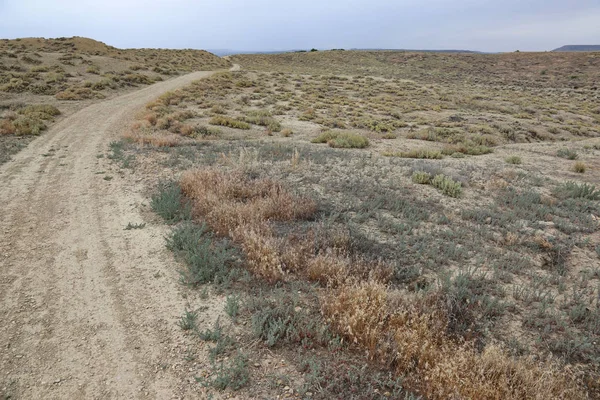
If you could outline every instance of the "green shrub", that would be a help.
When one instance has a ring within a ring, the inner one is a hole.
[[[426,159],[442,159],[443,157],[442,153],[438,150],[418,149],[414,149],[416,150],[411,150],[407,152],[402,152],[384,153],[383,156],[388,156],[405,158]]]
[[[327,131],[320,134],[320,135],[310,141],[313,143],[326,143],[333,139],[337,137],[338,133],[337,133],[333,131]]]
[[[282,128],[280,123],[272,117],[271,113],[267,110],[256,110],[254,111],[250,111],[247,116],[244,117],[244,121],[248,123],[267,127],[269,129],[274,132],[280,132]]]
[[[514,155],[507,157],[505,160],[505,162],[509,164],[518,165],[522,164],[522,161],[520,157],[515,155]]]
[[[196,381],[207,387],[212,387],[219,390],[224,390],[229,388],[235,391],[240,389],[248,383],[250,375],[248,365],[248,359],[243,353],[239,353],[231,359],[217,363],[213,363],[212,368],[212,374],[213,378],[195,377]]]
[[[564,148],[557,151],[557,155],[558,157],[567,159],[572,160],[576,160],[578,157],[578,153],[573,150],[571,150],[567,148]]]
[[[421,184],[430,184],[432,176],[428,173],[423,171],[417,171],[413,173],[411,178],[414,183]]]
[[[158,192],[151,199],[151,208],[168,223],[175,223],[183,220],[187,220],[191,219],[191,204],[185,200],[180,187],[176,182],[168,182],[159,184]]]
[[[182,273],[182,280],[185,284],[193,286],[201,284],[210,283],[222,284],[229,281],[231,274],[231,270],[230,266],[233,262],[233,252],[227,244],[214,238],[204,225],[199,226],[191,223],[186,223],[174,229],[171,235],[167,240],[167,248],[173,251],[185,261],[186,268]]]
[[[204,126],[195,126],[193,132],[191,136],[195,138],[200,137],[217,137],[221,135],[222,135],[222,131],[218,128],[212,128]]]
[[[595,185],[585,183],[567,182],[562,185],[556,188],[554,191],[554,195],[562,199],[572,198],[577,199],[600,200],[600,189],[596,189]]]
[[[100,69],[98,66],[94,65],[90,65],[86,70],[86,72],[92,74],[96,74],[96,75],[100,74]]]
[[[431,181],[431,185],[438,189],[444,194],[448,196],[456,198],[461,196],[462,192],[462,185],[460,182],[456,182],[450,177],[446,176],[442,174],[438,174]]]
[[[252,126],[246,122],[242,121],[232,118],[224,116],[215,116],[208,122],[212,125],[217,125],[224,126],[237,129],[249,130]]]
[[[327,131],[324,132],[316,138],[311,141],[314,143],[328,143],[330,147],[337,148],[364,148],[369,146],[369,140],[363,136],[355,133],[349,132]]]
[[[12,122],[15,128],[17,135],[39,135],[42,131],[46,129],[46,125],[42,120],[38,118],[20,115]]]

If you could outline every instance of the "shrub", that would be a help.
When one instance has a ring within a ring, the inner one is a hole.
[[[578,153],[573,150],[571,150],[567,148],[564,148],[557,151],[557,155],[558,157],[567,159],[572,160],[576,160],[578,157]]]
[[[363,136],[355,133],[342,131],[326,131],[320,135],[316,138],[312,140],[312,143],[328,143],[330,147],[339,148],[364,148],[369,146],[369,140]]]
[[[224,126],[237,129],[249,130],[251,127],[249,123],[232,118],[224,116],[214,116],[209,122],[210,124]]]
[[[460,182],[456,182],[450,177],[441,174],[434,176],[430,184],[440,190],[444,194],[451,197],[459,197],[462,193],[462,185]]]
[[[38,118],[19,115],[12,123],[15,129],[15,133],[18,135],[39,135],[42,131],[46,129],[46,126],[42,120]]]
[[[96,75],[100,74],[100,69],[98,66],[94,65],[90,65],[86,70],[86,72],[92,74],[96,74]]]
[[[151,199],[151,208],[168,223],[173,223],[185,220],[189,220],[191,217],[191,205],[183,197],[181,188],[177,183],[173,182],[160,183],[157,193]]]
[[[586,169],[586,167],[585,163],[581,162],[576,162],[573,167],[574,172],[579,173],[585,173]]]
[[[515,155],[511,156],[510,156],[505,159],[505,162],[509,164],[518,165],[522,164],[522,161],[520,157]]]
[[[411,178],[414,183],[421,184],[430,184],[432,176],[428,173],[423,171],[417,171],[413,173]]]
[[[418,149],[414,149],[416,150],[411,150],[407,152],[388,152],[383,154],[384,156],[399,157],[404,158],[427,159],[442,159],[443,157],[442,153],[438,150]]]
[[[577,199],[600,200],[600,189],[596,189],[596,186],[585,183],[567,182],[562,185],[558,187],[554,190],[554,194],[558,197],[562,199],[572,198]]]
[[[279,122],[273,118],[270,112],[266,110],[250,111],[246,117],[244,117],[244,121],[253,124],[267,127],[269,129],[274,132],[281,132],[281,126]]]
[[[233,252],[224,242],[216,240],[207,230],[205,225],[197,225],[188,223],[182,225],[175,229],[167,240],[167,247],[181,257],[185,262],[186,268],[182,273],[182,281],[188,285],[196,285],[208,283],[223,283],[228,281],[231,269],[230,267],[233,263]]]

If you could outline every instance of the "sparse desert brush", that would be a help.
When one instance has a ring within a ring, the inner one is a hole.
[[[312,140],[312,143],[328,143],[330,147],[339,148],[364,148],[369,146],[369,140],[365,137],[356,133],[343,131],[326,131],[321,134],[317,137]]]
[[[59,100],[80,100],[98,98],[104,98],[105,96],[98,92],[93,91],[91,88],[81,87],[71,87],[67,89],[58,93],[54,96]]]
[[[586,169],[586,164],[582,162],[576,162],[573,167],[574,172],[581,173],[585,173]]]
[[[440,151],[436,150],[422,149],[417,149],[404,152],[387,152],[383,153],[384,156],[393,157],[409,158],[422,159],[442,159],[443,155]]]
[[[518,165],[522,164],[522,161],[520,157],[515,155],[514,155],[507,157],[505,160],[505,162],[509,164]]]
[[[454,181],[451,177],[446,176],[442,174],[438,174],[431,181],[431,185],[440,190],[444,194],[451,197],[460,197],[462,193],[462,183]]]
[[[45,121],[52,121],[55,116],[60,115],[60,111],[56,107],[49,105],[29,105],[31,106],[20,107],[16,109],[16,112],[0,120],[0,134],[33,135],[37,135],[47,128]]]
[[[575,199],[600,200],[600,189],[597,189],[595,185],[588,184],[588,183],[567,182],[555,188],[554,195],[561,199],[568,199],[570,198]]]
[[[173,134],[166,134],[155,132],[144,132],[140,130],[131,130],[123,135],[124,139],[137,143],[144,145],[149,145],[155,147],[174,147],[179,145],[182,139],[178,136]]]
[[[579,157],[577,152],[573,150],[566,148],[562,148],[564,149],[559,149],[557,152],[557,156],[561,158],[563,158],[571,160],[575,160]]]
[[[431,182],[432,176],[430,173],[423,171],[416,171],[412,174],[411,178],[414,183],[421,184],[430,184]]]
[[[222,116],[216,116],[211,118],[209,122],[212,125],[218,125],[237,129],[248,130],[251,128],[251,125],[246,122],[238,120],[233,118]]]
[[[462,153],[462,154],[475,156],[488,154],[493,153],[494,149],[484,145],[476,145],[472,143],[458,143],[460,144],[446,146],[441,152],[446,155],[451,155],[455,153]]]
[[[87,73],[98,75],[100,74],[100,69],[98,66],[94,65],[90,65],[86,70]]]
[[[250,112],[244,117],[244,121],[253,124],[266,127],[270,130],[274,132],[280,132],[282,128],[280,123],[272,117],[271,111],[265,110],[255,110]]]

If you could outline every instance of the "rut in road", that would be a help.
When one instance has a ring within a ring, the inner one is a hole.
[[[143,188],[117,180],[108,181],[96,172],[97,155],[107,151],[110,142],[118,139],[122,131],[143,106],[163,93],[209,75],[213,72],[197,72],[153,85],[135,92],[90,106],[63,120],[0,168],[0,395],[4,384],[19,398],[35,399],[118,398],[172,398],[181,378],[170,369],[156,373],[156,366],[168,359],[172,337],[178,329],[175,320],[184,307],[170,255],[164,251],[164,227],[150,227],[134,231],[123,230],[128,223],[141,221],[138,206],[146,200],[140,194]],[[157,280],[156,270],[171,275]]]

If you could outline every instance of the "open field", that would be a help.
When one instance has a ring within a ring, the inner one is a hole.
[[[265,324],[267,332],[257,328],[250,335],[281,351],[307,351],[330,370],[340,370],[326,354],[333,343],[340,343],[344,352],[365,353],[372,371],[382,368],[395,374],[409,392],[429,398],[578,398],[598,397],[600,316],[598,301],[600,282],[600,110],[596,54],[553,54],[453,55],[338,51],[334,52],[232,57],[244,70],[219,74],[163,96],[148,104],[119,146],[122,158],[153,187],[159,179],[174,179],[176,183],[163,187],[155,208],[171,221],[194,219],[175,229],[170,247],[188,261],[183,280],[195,287],[214,281],[242,298],[238,321]],[[300,284],[310,296],[298,300],[315,325],[324,324],[329,335],[299,330],[297,310],[275,308],[271,317],[251,303],[259,286],[268,304],[283,303],[276,297],[295,294]],[[304,380],[301,390],[327,398],[337,393],[305,379],[321,372],[303,366],[305,355],[294,360]],[[372,398],[374,386],[364,383],[356,394],[357,398]],[[186,248],[184,237],[205,242],[204,250]],[[215,261],[209,270],[194,262],[195,256]],[[165,213],[159,198],[175,207]]]
[[[1,104],[0,141],[0,163],[33,138],[35,142],[0,168],[4,207],[0,219],[1,311],[7,322],[0,329],[0,397],[255,398],[348,399],[583,399],[600,397],[600,91],[600,55],[591,53],[437,54],[343,51],[233,56],[230,62],[199,51],[119,50],[84,38],[0,41]],[[92,95],[76,101],[65,98],[81,91]],[[207,69],[221,72],[198,72],[169,79],[172,75]],[[51,74],[64,74],[64,80],[48,80]]]
[[[9,40],[0,40],[0,163],[5,162],[10,156],[29,143],[34,135],[38,135],[54,123],[60,115],[69,115],[81,108],[99,100],[113,97],[162,80],[194,71],[226,69],[230,66],[229,62],[204,51],[194,50],[131,49],[121,50],[90,39],[76,37],[57,39],[40,39],[36,38]]]

